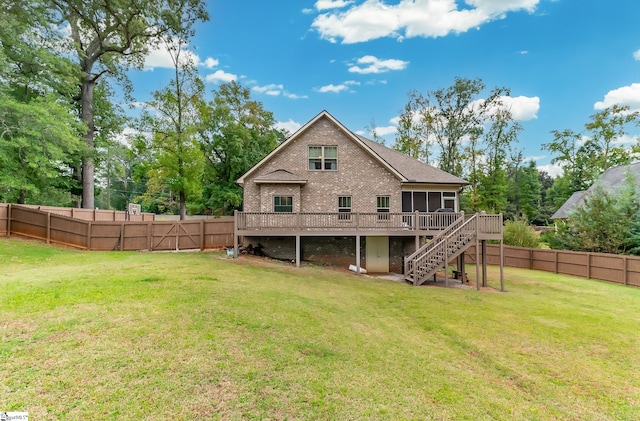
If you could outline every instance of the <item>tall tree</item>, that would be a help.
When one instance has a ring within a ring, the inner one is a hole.
[[[0,200],[27,203],[37,202],[58,205],[69,205],[68,166],[83,148],[78,138],[83,129],[75,120],[69,99],[75,88],[71,63],[56,50],[55,37],[48,26],[50,15],[44,6],[38,2],[17,3],[0,0],[0,6],[4,12],[0,16],[0,116]]]
[[[518,152],[511,160],[507,171],[509,188],[508,195],[508,201],[506,217],[516,220],[521,220],[526,219],[527,223],[531,222],[538,219],[540,211],[540,203],[541,187],[537,168],[534,161],[530,161],[524,166],[522,153]]]
[[[482,131],[482,127],[495,109],[500,107],[500,96],[509,94],[508,90],[501,88],[496,88],[492,90],[487,98],[483,100],[479,97],[486,87],[480,78],[472,80],[464,78],[456,77],[452,86],[431,91],[424,95],[414,91],[409,96],[409,101],[400,117],[400,126],[399,135],[396,139],[396,149],[401,151],[406,150],[413,154],[421,153],[418,144],[422,142],[426,152],[430,141],[439,147],[438,165],[441,169],[455,175],[463,176],[462,148],[463,142],[469,137]]]
[[[208,16],[202,0],[160,0],[156,1],[138,0],[119,1],[105,0],[44,0],[55,12],[58,28],[68,27],[71,33],[72,47],[79,72],[79,93],[77,99],[79,105],[80,117],[87,127],[84,140],[89,152],[83,157],[82,168],[82,207],[87,208],[94,208],[94,149],[95,145],[94,90],[99,79],[105,75],[113,76],[122,82],[126,90],[128,86],[125,70],[130,67],[141,68],[150,46],[154,45],[169,34],[178,34],[183,40],[191,35],[195,23],[200,20],[207,20]]]
[[[409,93],[409,99],[399,117],[397,136],[393,148],[398,151],[428,164],[431,157],[430,153],[433,141],[428,135],[428,127],[426,123],[427,119],[421,118],[420,99],[420,94],[414,90]]]
[[[149,109],[144,113],[143,120],[151,132],[149,145],[152,150],[155,161],[150,167],[148,187],[151,194],[166,187],[170,188],[179,198],[179,212],[181,221],[186,218],[186,202],[199,200],[202,190],[202,178],[204,166],[204,158],[196,138],[202,119],[202,113],[205,107],[203,82],[197,77],[195,65],[185,53],[186,40],[171,38],[166,41],[174,66],[174,78],[167,87],[154,93],[153,98],[149,103]]]
[[[200,143],[207,161],[206,185],[203,200],[203,206],[218,214],[228,214],[242,205],[242,190],[236,183],[237,179],[276,147],[284,138],[284,134],[274,127],[275,121],[272,113],[264,109],[262,103],[251,99],[250,90],[236,82],[222,83],[218,90],[214,92],[214,100],[209,104],[200,136]]]
[[[485,154],[484,173],[478,186],[481,209],[493,212],[505,212],[507,203],[508,183],[506,174],[507,154],[512,144],[516,142],[518,134],[521,129],[519,123],[513,121],[510,111],[501,107],[492,108],[489,128],[484,134]]]
[[[640,143],[626,147],[615,143],[627,136],[629,127],[640,123],[640,114],[636,112],[631,112],[629,107],[615,105],[590,116],[590,121],[584,125],[585,130],[581,132],[576,132],[570,129],[552,131],[554,140],[541,146],[554,155],[551,162],[561,165],[563,169],[563,173],[554,186],[554,194],[558,196],[558,204],[562,203],[574,192],[588,189],[598,177],[609,167],[629,163],[636,152],[640,152]]]

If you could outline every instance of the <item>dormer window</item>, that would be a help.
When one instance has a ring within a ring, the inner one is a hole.
[[[309,146],[309,170],[337,170],[337,146]]]

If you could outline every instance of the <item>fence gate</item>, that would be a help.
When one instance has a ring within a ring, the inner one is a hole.
[[[151,250],[169,250],[192,249],[200,249],[200,223],[195,224],[175,222],[175,223],[167,222],[169,223],[156,223],[152,225],[153,231],[151,234],[152,242]],[[192,227],[196,230],[191,229]]]

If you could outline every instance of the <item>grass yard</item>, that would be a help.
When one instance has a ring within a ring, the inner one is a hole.
[[[507,292],[415,286],[311,267],[296,269],[284,264],[227,259],[222,253],[81,252],[21,240],[0,238],[0,411],[29,411],[30,419],[233,420],[426,420],[431,419],[622,420],[640,419],[640,289],[533,271],[505,269]],[[497,286],[498,271],[489,269],[490,280]]]

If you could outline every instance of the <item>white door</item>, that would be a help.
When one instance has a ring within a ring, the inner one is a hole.
[[[389,273],[389,237],[368,236],[366,239],[366,268],[368,272],[379,273]]]

